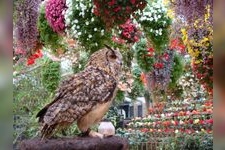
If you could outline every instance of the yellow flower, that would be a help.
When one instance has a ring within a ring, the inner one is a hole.
[[[197,60],[193,63],[198,64],[202,63],[201,62],[200,60]]]
[[[187,33],[186,29],[182,28],[184,29],[181,29],[182,34],[184,35],[188,34]]]
[[[176,18],[175,17],[174,11],[170,9],[168,9],[167,12],[167,16],[172,19]]]
[[[194,124],[198,124],[200,120],[199,119],[195,119],[194,122]]]
[[[205,37],[201,40],[200,44],[201,43],[203,43],[209,41],[209,38]]]

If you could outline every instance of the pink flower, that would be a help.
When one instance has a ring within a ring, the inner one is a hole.
[[[115,43],[121,44],[125,44],[125,40],[122,39],[115,36],[113,36],[112,39]]]
[[[46,4],[45,10],[46,8],[46,14],[45,16],[49,24],[53,30],[54,31],[58,33],[60,33],[64,32],[65,28],[65,20],[63,15],[63,11],[65,11],[67,7],[66,8],[66,4],[65,0],[48,0]]]

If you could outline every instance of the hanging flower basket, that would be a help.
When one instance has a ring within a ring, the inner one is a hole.
[[[46,4],[45,10],[46,8],[46,12],[45,16],[49,24],[53,30],[53,31],[58,33],[61,34],[64,32],[65,28],[65,21],[64,14],[67,8],[66,4],[66,0],[48,0]]]
[[[138,10],[140,10],[144,9],[147,3],[147,1],[145,0],[93,0],[94,4],[94,13],[96,16],[100,16],[108,28],[110,28],[116,25],[120,25],[124,23],[129,19],[131,14]]]

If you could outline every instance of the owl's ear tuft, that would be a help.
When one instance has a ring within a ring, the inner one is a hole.
[[[107,49],[114,51],[111,47],[106,44],[104,44]]]
[[[105,44],[103,45],[107,46],[105,47],[111,51],[111,52],[109,56],[111,59],[116,59],[117,57],[115,51],[109,46]]]

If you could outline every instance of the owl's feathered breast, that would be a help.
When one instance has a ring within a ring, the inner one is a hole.
[[[37,117],[39,117],[39,121],[49,125],[57,124],[65,122],[73,122],[78,119],[79,119],[90,111],[98,104],[102,104],[112,100],[114,96],[117,86],[117,82],[115,78],[103,70],[97,68],[97,67],[90,66],[83,71],[75,75],[69,77],[61,83],[57,91],[55,98],[53,102],[49,104],[38,113]]]

